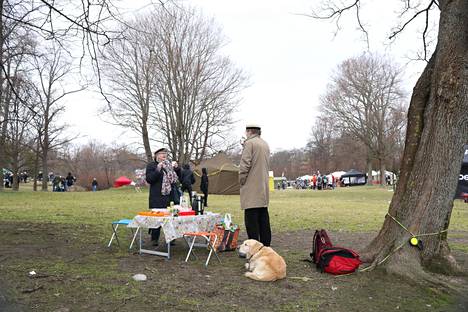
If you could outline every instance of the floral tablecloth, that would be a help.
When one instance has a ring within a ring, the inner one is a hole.
[[[221,217],[220,214],[214,213],[207,213],[203,215],[171,217],[162,217],[144,216],[138,215],[134,217],[132,222],[127,226],[133,228],[157,228],[161,227],[164,232],[166,242],[168,243],[174,239],[183,237],[183,234],[189,232],[196,232],[209,231],[213,230],[216,224],[219,223]]]

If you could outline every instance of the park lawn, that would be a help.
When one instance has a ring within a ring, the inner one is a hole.
[[[269,211],[273,230],[279,232],[299,230],[322,227],[330,230],[356,232],[372,232],[378,230],[381,226],[393,193],[386,188],[370,187],[356,187],[352,188],[339,188],[333,191],[290,190],[272,192]],[[140,193],[135,192],[132,187],[96,192],[72,192],[62,193],[22,191],[18,193],[8,191],[0,194],[0,210],[2,220],[7,221],[71,224],[84,224],[107,228],[110,221],[122,218],[129,218],[134,216],[137,212],[146,210],[148,206],[148,194],[146,190]],[[220,213],[231,213],[236,222],[243,226],[243,214],[241,210],[238,196],[231,196],[209,195],[209,210]],[[468,210],[462,202],[457,199],[452,215],[450,231],[462,231],[468,229]]]
[[[222,253],[222,266],[213,262],[207,270],[199,262],[185,264],[183,260],[186,251],[181,242],[175,247],[173,260],[168,261],[148,255],[140,256],[127,251],[125,247],[108,250],[105,245],[111,234],[110,221],[122,218],[132,218],[137,212],[147,210],[148,196],[147,190],[137,194],[131,187],[97,192],[70,192],[66,193],[32,192],[26,188],[17,193],[9,191],[0,194],[0,217],[2,224],[0,231],[0,279],[9,285],[8,295],[28,310],[43,311],[67,310],[72,311],[142,311],[151,306],[167,311],[178,310],[243,310],[370,311],[374,310],[443,311],[456,307],[456,298],[439,289],[411,285],[380,272],[364,273],[337,278],[317,273],[302,261],[308,254],[314,228],[327,228],[335,241],[353,248],[362,248],[380,228],[393,193],[385,188],[371,187],[338,188],[334,191],[288,190],[271,192],[270,218],[273,231],[273,247],[286,257],[289,279],[270,284],[253,282],[243,277],[242,261],[233,253]],[[450,230],[454,237],[453,248],[464,260],[467,256],[468,210],[462,202],[456,201],[452,217]],[[239,196],[209,196],[209,210],[221,213],[231,213],[234,219],[243,229],[243,216],[239,206]],[[143,284],[132,281],[131,276],[136,273],[148,274],[149,280]],[[27,277],[27,272],[33,269],[42,274],[44,278],[32,279]]]

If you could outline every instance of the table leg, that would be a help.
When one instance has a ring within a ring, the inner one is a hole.
[[[171,242],[167,243],[167,259],[170,260],[171,256]]]
[[[139,236],[139,253],[141,256],[142,252],[142,231],[140,231]]]

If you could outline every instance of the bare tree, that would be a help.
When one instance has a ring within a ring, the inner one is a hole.
[[[324,117],[320,117],[316,119],[315,123],[312,128],[311,136],[307,144],[306,149],[308,151],[309,161],[314,168],[324,173],[330,172],[330,171],[335,169],[335,167],[332,163],[334,159],[334,131],[332,122],[328,119]]]
[[[120,31],[111,30],[115,25],[115,21],[120,22],[118,9],[114,6],[110,0],[82,0],[73,2],[67,1],[27,0],[0,0],[0,10],[2,17],[0,24],[0,149],[0,168],[4,168],[6,159],[4,145],[6,125],[9,115],[9,98],[12,94],[18,97],[19,91],[15,90],[8,68],[10,54],[8,43],[26,34],[40,40],[52,41],[58,46],[65,50],[67,45],[72,42],[82,46],[81,65],[86,59],[93,67],[100,87],[100,69],[97,56],[103,46],[120,36]],[[20,99],[21,104],[27,107],[33,114],[36,110],[34,105]],[[3,171],[0,169],[0,181],[3,181]],[[3,188],[3,184],[0,184],[0,192]]]
[[[438,11],[440,15],[436,47],[414,88],[409,107],[406,134],[405,147],[401,164],[400,178],[382,227],[378,235],[365,250],[365,259],[371,263],[371,268],[382,265],[389,271],[416,280],[435,280],[422,269],[448,273],[460,272],[460,269],[451,253],[447,240],[447,236],[459,172],[464,152],[464,145],[468,140],[468,92],[468,18],[468,1],[462,0],[447,1],[443,0],[437,1],[419,1],[414,7],[407,1],[403,2],[402,24],[392,33],[393,37],[405,29],[407,25],[422,17],[426,26],[422,35],[423,41],[424,55],[429,55],[426,44],[426,33],[431,11]],[[361,0],[357,0],[347,7],[335,5],[326,17],[337,17],[351,9],[359,11]],[[408,243],[408,239],[415,235],[424,241],[424,248],[411,247]]]
[[[55,172],[64,174],[69,171],[73,172],[77,177],[77,185],[90,190],[93,178],[97,179],[100,189],[106,189],[112,186],[117,176],[125,175],[133,179],[135,169],[140,169],[145,167],[145,162],[144,155],[138,155],[124,146],[109,146],[99,142],[91,141],[83,145],[77,146],[70,146],[59,154],[57,161],[54,167]]]
[[[221,49],[224,44],[224,39],[214,21],[206,18],[198,11],[192,8],[173,5],[158,8],[148,21],[157,26],[154,32],[155,70],[157,74],[155,90],[156,95],[154,127],[162,134],[156,140],[163,144],[168,144],[174,158],[186,163],[190,158],[203,159],[209,152],[218,151],[222,146],[226,147],[229,131],[233,123],[232,115],[237,106],[239,92],[245,87],[245,77],[241,70],[237,69],[228,58],[221,55]]]
[[[173,157],[184,163],[191,159],[198,160],[221,150],[231,149],[232,145],[227,139],[229,131],[233,123],[232,116],[237,104],[237,96],[245,84],[242,72],[234,67],[229,59],[220,55],[220,50],[224,43],[219,30],[212,20],[208,20],[198,11],[188,7],[172,4],[161,7],[155,7],[151,14],[138,16],[134,21],[126,23],[130,26],[124,31],[125,39],[111,43],[104,53],[105,94],[110,100],[104,110],[112,117],[113,123],[129,129],[141,137],[147,160],[151,161],[152,157],[150,141],[168,145]]]
[[[30,159],[32,152],[31,148],[29,144],[33,139],[34,134],[31,125],[34,115],[21,101],[17,96],[14,96],[12,100],[11,107],[14,117],[9,120],[8,124],[7,139],[7,143],[5,146],[7,158],[9,159],[10,167],[13,173],[13,190],[16,191],[19,189],[19,174],[27,165]],[[34,95],[30,92],[32,88],[30,81],[23,81],[21,77],[17,77],[14,84],[19,96],[21,96],[22,101],[27,101],[31,103],[35,101]]]
[[[392,151],[388,143],[390,138],[397,130],[402,128],[404,119],[400,117],[396,123],[394,116],[402,116],[402,110],[403,92],[401,87],[400,72],[385,59],[375,56],[365,54],[357,58],[348,59],[339,65],[338,69],[332,78],[332,82],[328,86],[326,94],[321,99],[321,105],[327,117],[339,126],[343,130],[350,133],[361,141],[367,147],[367,161],[368,183],[372,184],[372,162],[374,158],[380,162],[381,184],[385,183],[384,175],[386,170],[385,160]]]
[[[152,161],[152,154],[150,144],[150,114],[154,114],[155,88],[155,78],[157,74],[153,61],[154,55],[154,46],[149,35],[154,26],[146,17],[132,22],[132,27],[126,30],[124,39],[113,41],[105,50],[103,56],[104,91],[109,100],[102,111],[112,118],[111,123],[130,130],[139,135],[142,141],[147,161]]]
[[[70,94],[82,91],[84,87],[76,89],[67,89],[65,81],[68,76],[73,74],[73,68],[71,63],[65,59],[63,50],[59,49],[53,44],[44,54],[39,53],[34,59],[34,68],[37,74],[38,83],[35,87],[35,91],[39,102],[37,113],[35,117],[37,129],[37,135],[40,148],[40,157],[42,165],[43,180],[42,183],[42,190],[47,192],[48,186],[47,181],[48,167],[48,156],[50,151],[69,142],[74,138],[66,137],[64,133],[66,126],[57,122],[60,115],[64,110],[63,99]]]

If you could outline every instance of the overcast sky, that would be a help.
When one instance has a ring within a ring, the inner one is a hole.
[[[346,59],[363,53],[368,48],[361,33],[357,30],[354,12],[343,18],[341,22],[341,29],[335,37],[336,25],[328,21],[317,20],[299,15],[310,13],[317,1],[307,0],[254,0],[189,0],[183,1],[201,9],[206,15],[211,16],[223,27],[223,32],[229,42],[223,52],[250,75],[250,87],[243,92],[241,104],[235,118],[238,122],[234,136],[240,139],[246,122],[254,122],[262,125],[263,135],[273,151],[283,149],[300,148],[305,146],[312,126],[318,113],[319,97],[324,93],[331,73],[339,63]],[[405,71],[405,89],[410,92],[419,74],[424,66],[424,62],[409,62],[421,46],[417,34],[423,25],[415,24],[394,43],[390,45],[387,39],[392,27],[398,25],[394,15],[400,10],[401,0],[388,1],[366,1],[367,5],[362,8],[364,21],[370,36],[370,51],[385,54],[400,65]],[[77,142],[83,143],[92,138],[104,143],[131,143],[136,141],[123,129],[104,123],[98,115],[98,108],[105,103],[99,96],[90,92],[83,92],[68,99],[69,104],[64,118],[73,128],[75,132],[80,132],[84,137]],[[127,12],[143,7],[148,1],[141,0],[123,2]]]

